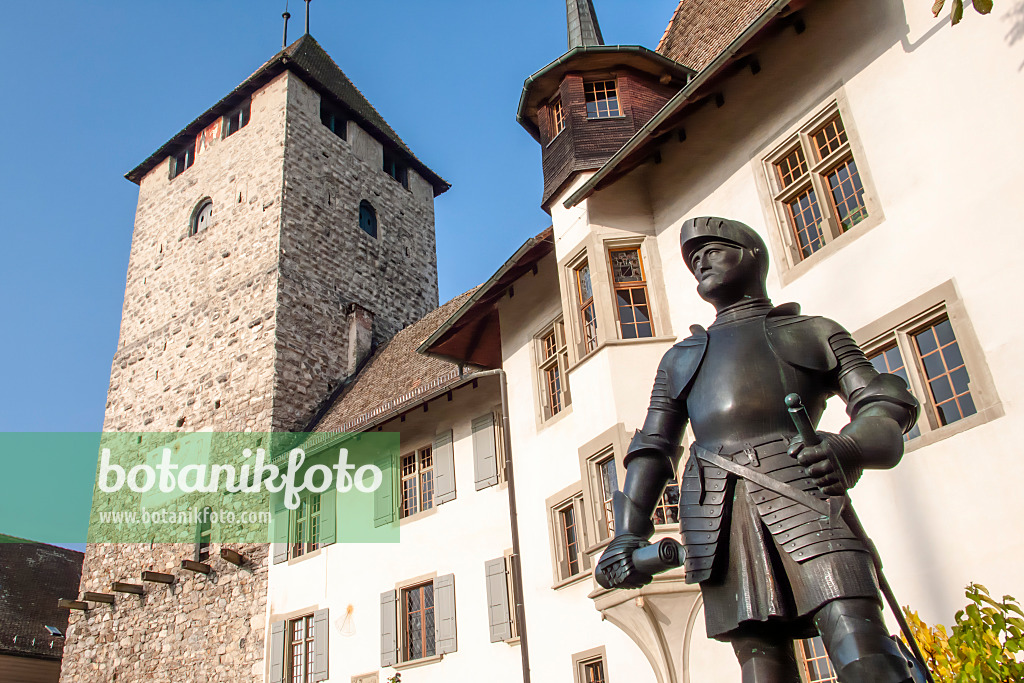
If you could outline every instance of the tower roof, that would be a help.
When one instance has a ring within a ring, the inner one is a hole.
[[[227,95],[194,120],[135,168],[128,172],[125,177],[138,185],[144,176],[177,148],[191,140],[217,117],[228,113],[253,93],[286,69],[290,69],[317,91],[341,104],[353,114],[353,118],[372,135],[382,142],[394,147],[406,156],[411,166],[433,186],[435,196],[449,189],[451,185],[420,161],[312,36],[307,33],[276,54]]]
[[[604,45],[604,42],[593,5],[592,0],[566,0],[567,10],[568,50],[578,47],[597,45]]]

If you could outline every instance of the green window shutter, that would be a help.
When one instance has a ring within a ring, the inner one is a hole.
[[[284,677],[285,633],[287,622],[282,620],[271,623],[270,636],[270,665],[268,683],[284,683]]]
[[[490,413],[472,420],[472,437],[474,453],[475,481],[476,491],[498,484],[498,469],[494,419],[494,415]]]
[[[435,489],[434,494],[436,503],[441,504],[454,500],[456,496],[455,479],[455,469],[452,431],[448,430],[436,436],[432,445],[432,452],[434,460],[435,476]]]
[[[382,472],[382,479],[380,487],[374,492],[375,528],[395,521],[394,469],[392,455],[376,459],[375,464]]]
[[[274,497],[272,505],[273,509],[272,526],[272,541],[273,563],[276,564],[288,560],[288,541],[290,526],[290,511],[285,507],[283,494]]]
[[[434,583],[435,608],[437,617],[436,624],[436,651],[438,655],[457,651],[455,595],[454,574],[448,574],[437,578]]]
[[[506,561],[503,556],[486,562],[485,567],[490,642],[499,642],[508,640],[512,637],[510,605],[507,586]]]
[[[393,590],[382,593],[380,598],[381,612],[381,667],[393,666],[398,660],[397,591]]]
[[[313,682],[328,680],[328,644],[329,632],[328,609],[323,609],[315,612],[313,616],[314,628],[314,661],[310,679]]]
[[[323,545],[334,544],[337,540],[337,520],[338,516],[337,505],[337,489],[332,487],[320,493],[320,536],[319,543]]]

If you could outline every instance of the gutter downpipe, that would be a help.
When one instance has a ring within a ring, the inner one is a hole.
[[[794,0],[776,0],[721,53],[712,62],[689,81],[686,86],[668,101],[662,109],[629,140],[593,175],[562,204],[566,208],[572,208],[587,198],[607,175],[645,140],[680,107],[687,102],[692,94],[723,66],[759,31],[786,8]]]
[[[500,369],[472,373],[473,378],[495,376],[499,377],[501,399],[503,444],[505,456],[505,473],[507,485],[512,543],[512,577],[515,602],[515,614],[521,651],[523,683],[531,683],[523,589],[519,534],[514,479],[508,404],[507,379],[505,371]]]

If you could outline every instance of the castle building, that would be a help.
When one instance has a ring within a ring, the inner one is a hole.
[[[657,49],[605,45],[591,0],[567,0],[568,51],[525,80],[518,121],[541,146],[542,205],[552,217],[483,284],[438,307],[431,202],[447,185],[413,157],[308,35],[291,45],[128,176],[140,183],[140,202],[106,428],[307,430],[307,453],[328,452],[350,433],[398,432],[402,451],[384,465],[384,485],[373,495],[374,526],[400,530],[400,543],[345,543],[337,497],[308,495],[272,545],[240,548],[252,560],[247,574],[216,563],[211,577],[184,577],[173,610],[170,597],[71,617],[64,681],[194,679],[382,683],[395,677],[425,683],[468,680],[678,683],[739,680],[731,647],[705,637],[701,593],[673,569],[640,590],[604,590],[591,571],[614,531],[611,497],[624,480],[623,458],[631,433],[642,424],[657,363],[691,324],[713,320],[679,254],[679,227],[691,216],[718,215],[742,220],[763,235],[770,254],[769,295],[845,324],[878,369],[903,376],[924,407],[896,470],[868,472],[851,494],[898,596],[931,623],[949,623],[970,580],[1019,596],[1024,546],[999,523],[1024,513],[1015,488],[1024,473],[1012,445],[1024,422],[1017,356],[1024,332],[1004,302],[1016,285],[1014,260],[1023,239],[1005,219],[1019,211],[1020,90],[1007,87],[1019,65],[996,14],[951,28],[914,3],[887,0],[841,3],[806,0],[681,0]],[[90,547],[82,590],[139,569],[175,570],[178,551]],[[834,680],[817,639],[795,643],[806,683]],[[657,537],[678,534],[678,483],[670,482],[653,517]],[[819,427],[837,432],[847,417],[834,399]]]

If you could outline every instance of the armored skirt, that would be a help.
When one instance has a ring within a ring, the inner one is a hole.
[[[846,523],[831,521],[798,503],[699,459],[699,447],[692,450],[684,471],[680,504],[680,520],[687,551],[686,563],[687,582],[700,582],[708,636],[726,641],[743,622],[763,622],[793,638],[813,637],[816,633],[812,620],[814,612],[827,602],[840,598],[866,597],[878,600],[878,587],[870,554]],[[823,498],[795,460],[786,453],[787,441],[781,439],[747,450],[753,458],[742,452],[725,456],[740,464]]]

